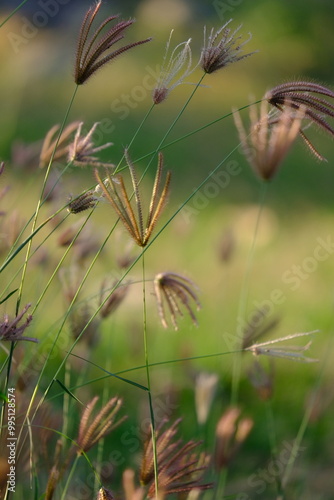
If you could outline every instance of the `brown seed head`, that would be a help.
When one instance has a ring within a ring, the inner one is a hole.
[[[228,25],[232,22],[232,18],[228,22],[217,31],[211,30],[210,34],[207,38],[206,32],[206,28],[204,28],[204,46],[201,53],[200,65],[205,72],[210,74],[229,65],[245,58],[256,52],[254,52],[243,54],[243,46],[251,40],[252,36],[249,32],[248,39],[240,43],[242,36],[236,36],[240,29],[241,25],[232,32]]]
[[[334,117],[334,105],[326,98],[334,98],[334,92],[328,88],[312,82],[298,81],[294,81],[279,85],[268,91],[265,96],[269,103],[281,111],[288,109],[295,111],[296,110],[302,109],[306,119],[317,125],[330,135],[334,137],[334,129],[326,119]],[[299,132],[305,143],[312,153],[320,160],[326,160],[315,148],[301,129]]]
[[[99,398],[95,396],[86,407],[82,414],[77,442],[79,448],[77,453],[80,455],[84,452],[86,452],[118,426],[124,421],[126,417],[123,417],[116,422],[116,416],[122,404],[122,400],[116,397],[114,397],[106,403],[95,417],[92,414],[95,406]]]
[[[131,204],[130,199],[125,187],[123,176],[119,174],[115,179],[108,174],[107,179],[103,182],[97,170],[95,170],[95,175],[105,197],[109,201],[123,225],[137,245],[144,248],[148,243],[157,222],[166,204],[168,197],[171,173],[167,172],[166,180],[160,193],[160,188],[163,165],[163,155],[159,152],[158,159],[158,165],[152,193],[147,220],[144,227],[142,204],[142,198],[139,189],[139,184],[134,166],[131,161],[127,151],[125,151],[125,156],[129,167],[134,195],[137,214],[135,212]]]
[[[44,140],[40,154],[40,167],[42,168],[48,165],[53,155],[53,161],[66,161],[68,156],[69,148],[71,137],[75,130],[79,127],[80,123],[78,121],[70,124],[65,127],[59,139],[58,140],[57,134],[60,128],[60,125],[54,125],[49,131],[46,135]],[[57,146],[54,156],[53,154],[56,144]]]
[[[68,212],[73,214],[77,214],[88,209],[94,208],[100,199],[96,194],[96,190],[88,190],[71,200],[67,208]]]
[[[170,314],[172,323],[176,331],[178,329],[177,316],[184,316],[181,307],[184,307],[190,316],[195,326],[197,326],[197,320],[195,315],[191,306],[191,300],[195,303],[198,311],[201,307],[201,306],[197,296],[193,289],[195,285],[193,282],[181,275],[169,272],[156,274],[154,281],[154,287],[158,308],[158,312],[163,326],[166,328],[168,327],[164,305],[164,302],[166,304]]]
[[[100,122],[96,122],[86,135],[81,136],[83,122],[80,122],[77,129],[73,142],[68,146],[68,161],[74,164],[72,165],[83,167],[89,165],[97,167],[103,166],[104,167],[114,167],[114,165],[110,163],[102,162],[94,155],[97,153],[113,145],[113,143],[109,142],[95,148],[92,137],[99,123]]]
[[[133,18],[127,21],[120,21],[111,27],[110,24],[119,17],[117,15],[111,16],[105,19],[92,34],[91,38],[88,39],[92,29],[92,25],[100,9],[102,2],[99,0],[95,5],[89,8],[85,16],[80,30],[77,48],[74,79],[76,84],[79,85],[84,83],[95,73],[106,64],[133,47],[149,42],[151,38],[131,43],[111,51],[111,49],[115,44],[123,39],[125,35],[125,32],[134,22]]]
[[[9,341],[13,342],[26,340],[25,341],[39,342],[36,338],[26,337],[23,336],[23,333],[30,324],[32,320],[32,316],[28,315],[24,323],[19,326],[18,324],[21,320],[30,306],[32,304],[27,304],[24,308],[15,318],[11,320],[7,315],[5,315],[2,322],[0,322],[0,341]]]
[[[188,492],[195,488],[202,490],[213,488],[213,484],[201,484],[204,473],[208,466],[209,460],[209,456],[203,453],[199,453],[196,449],[200,446],[201,442],[190,441],[184,444],[180,439],[176,440],[174,439],[177,432],[180,419],[162,432],[162,427],[166,425],[167,420],[163,420],[156,431],[156,439],[159,486],[163,495]],[[141,467],[140,476],[141,484],[148,487],[147,497],[151,498],[156,498],[154,475],[153,454],[152,438],[150,435],[145,444]]]
[[[268,113],[268,106],[266,101],[262,101],[259,117],[255,106],[250,108],[250,118],[251,124],[249,133],[247,133],[242,122],[238,112],[234,113],[234,118],[236,126],[238,130],[241,143],[244,154],[258,176],[264,180],[268,180],[272,179],[300,131],[301,121],[304,115],[304,108],[296,110],[288,109],[284,110],[279,116],[270,116]]]

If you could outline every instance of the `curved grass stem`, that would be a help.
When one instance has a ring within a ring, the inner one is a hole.
[[[250,287],[250,279],[254,258],[255,250],[261,217],[264,206],[269,184],[266,182],[262,182],[260,192],[259,207],[254,232],[251,246],[248,255],[240,294],[237,318],[236,317],[237,323],[245,320],[247,306]],[[237,352],[234,358],[232,378],[231,401],[231,406],[237,405],[241,373],[241,369],[242,353],[241,349],[243,340],[241,336],[236,335],[236,343],[235,348]]]

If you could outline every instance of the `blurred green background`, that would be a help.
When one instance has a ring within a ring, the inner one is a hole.
[[[101,122],[94,137],[98,146],[112,140],[114,146],[102,153],[103,159],[117,163],[151,104],[151,93],[146,75],[155,74],[162,60],[170,30],[174,29],[173,42],[178,43],[192,37],[193,61],[198,60],[203,43],[203,26],[218,28],[230,19],[245,37],[252,32],[252,38],[244,51],[259,51],[248,58],[205,78],[166,142],[172,141],[261,97],[270,87],[295,79],[311,80],[332,88],[334,77],[334,5],[332,1],[225,1],[146,0],[126,2],[103,2],[105,14],[121,12],[125,18],[134,16],[137,21],[129,33],[131,40],[153,36],[153,42],[129,52],[104,69],[79,89],[68,121],[83,120],[88,131],[94,122]],[[304,443],[306,450],[297,466],[291,488],[291,498],[330,499],[334,458],[332,417],[333,413],[332,362],[334,258],[331,253],[292,290],[284,278],[296,266],[307,267],[305,259],[312,257],[320,240],[334,239],[333,220],[333,194],[334,172],[332,139],[312,126],[307,133],[319,151],[328,159],[327,163],[317,162],[298,139],[266,193],[249,278],[246,317],[276,289],[282,290],[284,301],[272,312],[282,320],[274,335],[278,337],[301,331],[320,330],[309,354],[320,359],[318,364],[300,364],[285,360],[276,360],[273,408],[279,441],[294,440],[311,394],[320,386],[319,416],[309,425]],[[231,157],[241,171],[222,189],[203,190],[189,204],[191,211],[182,211],[171,223],[147,254],[148,280],[156,273],[169,270],[184,274],[198,283],[203,309],[198,313],[199,327],[195,329],[186,318],[180,324],[180,332],[164,332],[159,323],[151,287],[148,296],[151,362],[229,351],[224,334],[233,334],[258,213],[262,186],[241,154],[235,151]],[[42,6],[28,1],[24,8],[9,20],[0,30],[1,98],[0,129],[0,158],[7,162],[8,167],[1,181],[13,187],[1,201],[1,209],[8,213],[16,209],[22,219],[34,211],[44,172],[38,169],[35,148],[27,150],[26,145],[41,141],[51,127],[62,120],[74,88],[73,67],[77,35],[86,2],[68,2],[42,27],[25,34]],[[165,161],[173,176],[170,200],[164,215],[165,221],[207,176],[239,143],[232,117],[228,117],[202,131],[165,149]],[[156,393],[177,392],[177,413],[184,416],[184,432],[189,438],[201,432],[196,425],[193,393],[194,373],[200,370],[219,372],[220,383],[207,433],[212,444],[216,420],[229,403],[232,356],[223,356],[153,369]],[[108,350],[106,366],[114,371],[142,364],[141,311],[141,283],[134,285],[124,305],[102,328],[101,339],[91,355],[88,348],[81,353],[102,366]],[[254,390],[245,377],[242,382],[242,409],[256,420],[254,429],[237,466],[232,470],[230,492],[247,491],[242,479],[264,464],[268,453],[268,433],[264,408],[258,401]],[[154,150],[194,88],[191,84],[176,87],[166,101],[154,109],[131,149],[132,158],[137,159]],[[96,301],[100,283],[106,274],[115,275],[116,261],[127,248],[127,234],[118,230],[89,279],[85,291],[86,297]],[[39,338],[52,337],[51,321],[57,322],[64,305],[59,283],[48,293],[35,321]],[[95,183],[90,169],[73,169],[62,178],[62,204],[69,194],[75,194]],[[90,238],[102,241],[115,218],[108,206],[100,204],[91,222]],[[42,290],[49,272],[42,268],[31,277],[25,292],[25,301],[33,301]],[[126,410],[135,422],[136,392],[115,382],[115,390],[124,395]],[[56,262],[62,253],[55,233],[48,250],[49,262]],[[232,236],[233,252],[227,260],[222,259],[222,248]],[[3,19],[18,2],[1,3],[0,13]],[[195,84],[202,74],[198,68],[187,80]],[[141,281],[140,266],[129,275],[131,279]],[[145,372],[138,372],[138,382],[145,382]],[[101,381],[91,389],[101,391],[104,386]],[[245,356],[245,370],[254,360]],[[34,359],[34,347],[29,348],[29,358]],[[144,161],[137,163],[141,170],[148,162]],[[91,377],[100,375],[98,370],[92,370]]]

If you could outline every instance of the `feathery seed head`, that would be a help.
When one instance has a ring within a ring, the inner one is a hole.
[[[201,53],[200,65],[205,72],[210,74],[223,68],[228,65],[243,59],[255,53],[256,51],[249,53],[243,55],[243,46],[251,40],[252,36],[250,33],[248,39],[240,43],[242,36],[236,36],[240,29],[241,25],[232,32],[228,26],[232,19],[230,19],[226,24],[216,31],[212,28],[209,36],[206,35],[206,26],[204,29],[204,46]]]
[[[175,440],[174,438],[178,430],[178,426],[181,420],[177,420],[169,427],[162,432],[162,427],[168,422],[165,418],[158,427],[156,431],[156,441],[159,485],[163,494],[168,495],[174,493],[181,493],[188,492],[195,488],[202,490],[213,488],[213,484],[200,484],[201,480],[209,462],[209,456],[203,453],[199,453],[195,450],[200,446],[201,442],[190,441],[184,444],[181,439]],[[143,454],[140,475],[141,485],[149,487],[147,495],[150,498],[156,498],[154,475],[154,462],[152,440],[151,435],[146,441]]]
[[[73,214],[77,214],[90,208],[94,208],[100,199],[100,197],[96,196],[96,190],[89,190],[70,200],[67,208],[68,212]]]
[[[122,400],[120,398],[116,397],[111,398],[102,408],[98,414],[94,417],[92,414],[95,406],[99,398],[96,395],[88,404],[82,414],[77,441],[79,448],[77,453],[80,455],[84,452],[86,452],[114,429],[120,425],[127,417],[123,417],[116,422],[116,416],[122,404]]]
[[[167,172],[166,180],[160,192],[161,179],[163,167],[163,155],[159,152],[158,159],[158,166],[152,192],[148,215],[145,225],[143,220],[142,199],[139,189],[139,184],[134,167],[126,149],[125,156],[130,171],[132,186],[134,191],[134,195],[137,214],[135,212],[131,204],[129,195],[126,190],[124,180],[122,175],[118,175],[116,178],[109,175],[103,182],[97,170],[95,170],[95,175],[103,194],[110,203],[123,225],[137,245],[144,248],[148,243],[157,222],[166,204],[168,197],[171,173]]]
[[[181,43],[176,46],[169,57],[168,63],[167,60],[173,30],[172,30],[167,44],[164,58],[157,84],[153,92],[152,98],[154,103],[158,104],[165,100],[171,91],[180,84],[187,83],[183,81],[194,71],[196,67],[192,67],[192,53],[190,45],[191,39]]]
[[[201,307],[201,306],[197,296],[193,289],[195,285],[193,282],[181,275],[174,273],[167,272],[156,275],[154,281],[154,287],[158,308],[158,312],[163,326],[166,328],[168,327],[164,305],[165,302],[169,311],[174,329],[178,331],[177,316],[183,316],[183,313],[181,309],[182,305],[186,309],[196,327],[197,325],[197,320],[191,306],[191,300],[195,303],[198,311]]]
[[[134,47],[151,41],[151,38],[131,43],[114,50],[110,50],[115,44],[123,39],[126,31],[135,21],[131,19],[127,21],[118,21],[115,25],[110,25],[113,21],[118,19],[118,15],[111,16],[105,19],[96,29],[92,34],[91,38],[88,40],[92,27],[92,25],[100,9],[102,2],[99,0],[95,5],[89,8],[85,16],[80,30],[77,48],[74,79],[76,84],[80,85],[84,83],[95,73],[106,64],[114,59],[118,56]]]
[[[254,105],[250,109],[250,118],[251,124],[249,133],[247,133],[238,112],[234,112],[234,120],[239,133],[241,143],[244,154],[258,176],[264,180],[271,180],[277,171],[280,165],[296,138],[300,132],[301,122],[304,115],[304,108],[296,109],[286,109],[278,116],[271,116],[268,112],[268,105],[266,101],[262,101],[259,115]]]
[[[276,344],[280,343],[280,342],[306,336],[312,335],[318,331],[298,333],[261,343],[257,343],[250,346],[244,350],[252,352],[255,356],[264,355],[281,358],[286,358],[294,361],[298,361],[308,363],[313,362],[317,362],[318,360],[314,358],[305,357],[304,352],[309,349],[312,343],[312,340],[308,342],[305,346],[282,346],[276,347]]]
[[[40,154],[40,168],[43,168],[49,164],[52,157],[54,161],[58,161],[67,160],[68,155],[69,151],[69,147],[71,136],[74,132],[79,126],[80,122],[76,121],[66,126],[58,139],[56,135],[60,128],[60,125],[54,125],[49,131],[46,135],[44,140]],[[57,146],[55,151],[56,144]]]
[[[73,142],[69,145],[68,150],[68,161],[73,163],[76,166],[81,166],[79,167],[90,165],[97,167],[103,166],[104,167],[114,167],[114,165],[109,163],[102,162],[94,155],[99,152],[113,145],[113,143],[109,142],[101,146],[95,147],[93,142],[92,137],[99,123],[100,122],[96,122],[85,136],[81,136],[83,122],[79,122],[76,133]]]
[[[9,341],[13,342],[26,340],[25,341],[39,342],[36,338],[26,337],[23,336],[23,333],[30,324],[32,320],[32,316],[30,315],[27,316],[25,322],[19,326],[18,324],[21,320],[31,305],[32,304],[27,304],[19,314],[15,318],[11,320],[8,315],[4,315],[3,321],[0,324],[0,341]]]
[[[330,135],[334,136],[334,127],[328,123],[327,118],[334,118],[334,105],[326,98],[334,98],[334,92],[328,88],[312,82],[298,81],[294,81],[279,85],[268,91],[265,95],[265,97],[271,105],[283,112],[287,109],[294,110],[298,110],[302,108],[306,119],[317,125]],[[327,161],[316,149],[301,129],[299,133],[307,146],[318,160]]]

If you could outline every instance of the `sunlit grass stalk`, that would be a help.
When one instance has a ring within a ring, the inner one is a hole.
[[[243,278],[241,290],[239,299],[239,303],[236,320],[244,319],[246,314],[248,298],[250,290],[250,280],[254,258],[257,238],[261,219],[269,184],[268,182],[261,182],[258,212],[253,237],[247,259],[245,272]],[[232,377],[231,398],[231,406],[237,405],[238,400],[241,371],[242,353],[238,353],[234,356]],[[236,350],[238,351],[241,347],[243,339],[236,336]]]

